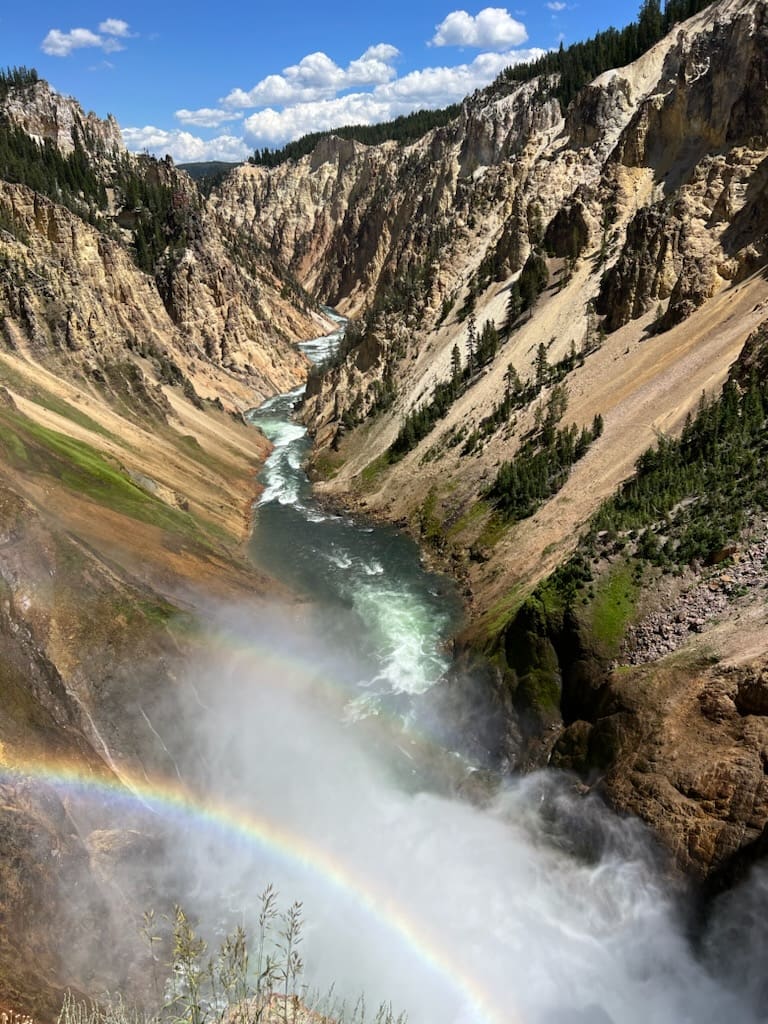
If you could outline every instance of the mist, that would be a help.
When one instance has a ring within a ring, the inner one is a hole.
[[[289,839],[279,849],[191,818],[166,843],[166,879],[212,937],[238,922],[255,935],[260,893],[269,882],[280,891],[282,905],[303,901],[305,983],[321,991],[334,984],[336,993],[353,1001],[362,992],[370,1006],[386,1000],[416,1024],[523,1021],[527,1024],[678,1024],[685,1021],[749,1024],[765,1018],[765,987],[762,975],[768,884],[761,874],[732,894],[706,935],[691,936],[686,896],[666,875],[648,834],[636,821],[618,819],[594,798],[577,795],[573,779],[547,772],[509,780],[483,809],[421,784],[423,766],[434,762],[430,740],[398,729],[384,715],[361,722],[349,721],[344,712],[360,679],[351,635],[343,656],[329,646],[309,613],[294,609],[212,612],[210,656],[190,668],[170,709],[153,711],[174,733],[163,740],[175,749],[179,770],[207,799],[267,822]]]

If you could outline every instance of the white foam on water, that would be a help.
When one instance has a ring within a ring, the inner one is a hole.
[[[362,569],[365,574],[371,576],[384,574],[384,568],[382,564],[376,560],[372,562],[362,564]]]
[[[448,660],[436,648],[436,641],[445,622],[433,616],[420,596],[404,587],[393,587],[387,583],[383,573],[382,577],[369,575],[357,579],[354,589],[350,595],[354,609],[365,625],[367,635],[372,638],[380,666],[377,681],[385,681],[392,693],[419,694],[425,692],[437,681],[448,666]]]

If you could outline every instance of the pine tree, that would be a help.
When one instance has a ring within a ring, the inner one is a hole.
[[[455,343],[452,349],[451,356],[451,383],[454,395],[458,395],[462,376],[462,367],[460,350],[458,344]]]
[[[467,364],[468,374],[470,379],[474,371],[477,344],[476,321],[474,312],[471,312],[468,320],[467,341]]]
[[[507,336],[510,334],[523,309],[523,304],[519,282],[515,281],[510,287],[506,310],[506,318],[504,330]]]
[[[540,389],[545,386],[549,378],[550,367],[548,363],[546,346],[540,341],[537,350],[535,365],[535,379],[536,387]]]

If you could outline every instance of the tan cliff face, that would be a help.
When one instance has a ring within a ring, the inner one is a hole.
[[[372,147],[326,139],[312,155],[272,170],[244,167],[228,178],[215,202],[220,215],[250,227],[309,289],[353,315],[370,305],[364,340],[335,368],[311,383],[303,415],[316,437],[318,488],[411,529],[462,582],[471,620],[464,641],[489,645],[537,583],[568,557],[591,514],[634,470],[636,459],[660,434],[677,433],[704,393],[716,394],[745,343],[767,317],[768,127],[765,122],[768,40],[766,5],[754,0],[721,0],[672,31],[634,64],[600,75],[563,114],[539,82],[471,96],[458,119],[414,144]],[[551,720],[518,766],[546,763],[557,742],[558,764],[573,769],[580,744],[614,751],[600,785],[613,804],[648,820],[684,869],[702,878],[764,840],[768,819],[763,763],[765,716],[738,703],[740,682],[764,671],[766,638],[758,600],[703,628],[684,650],[630,671],[602,672],[605,708],[575,707]],[[563,379],[568,393],[564,423],[586,428],[601,413],[605,432],[573,468],[563,488],[531,517],[505,529],[494,521],[486,493],[503,462],[512,458],[544,412],[551,388],[483,436],[483,422],[504,398],[508,365],[530,380],[540,344],[551,366],[574,352],[585,356]],[[466,366],[470,308],[480,329],[487,318],[503,329],[510,288],[534,244],[545,249],[550,284],[489,361],[415,446],[395,462],[386,456],[407,415],[430,402],[437,384],[450,380],[454,345]],[[501,682],[492,699],[503,705],[512,699]],[[510,735],[520,727],[510,712]]]
[[[129,354],[155,350],[175,359],[190,376],[203,375],[217,368],[231,375],[228,397],[226,384],[221,397],[231,399],[240,391],[240,407],[295,384],[304,375],[305,360],[287,338],[313,334],[316,323],[275,294],[277,283],[264,272],[264,280],[256,282],[231,261],[220,238],[211,230],[198,247],[186,250],[170,274],[171,317],[154,280],[139,270],[123,245],[97,231],[64,208],[22,186],[0,184],[0,207],[14,225],[14,233],[6,232],[2,244],[7,261],[2,276],[2,316],[5,341],[9,347],[41,357],[56,355],[73,367],[81,363],[87,372],[94,372],[101,362],[119,360]],[[263,309],[255,304],[264,292]]]
[[[188,215],[185,242],[163,256],[152,276],[137,269],[128,246],[137,211],[109,195],[110,231],[99,231],[68,210],[22,186],[0,183],[0,383],[0,751],[9,757],[54,751],[86,771],[119,778],[121,763],[149,773],[172,770],[141,710],[154,722],[155,701],[174,690],[179,660],[191,648],[185,616],[206,607],[200,592],[235,601],[276,589],[243,560],[238,545],[247,534],[255,473],[267,446],[231,414],[301,380],[306,366],[290,342],[323,331],[323,322],[295,303],[285,267],[314,295],[351,313],[377,304],[372,330],[337,370],[312,383],[304,415],[317,435],[320,487],[411,527],[463,581],[475,638],[498,634],[529,589],[567,556],[596,505],[631,473],[636,457],[659,432],[676,432],[701,395],[719,387],[751,330],[766,319],[765,240],[765,126],[747,115],[766,83],[763,3],[725,0],[674,31],[633,66],[600,76],[565,113],[536,82],[470,98],[457,121],[406,147],[325,140],[309,158],[274,169],[241,167],[206,204],[188,178],[163,161],[141,168],[168,187]],[[591,736],[625,740],[633,763],[606,781],[615,804],[654,823],[682,864],[702,874],[762,833],[768,806],[762,769],[765,728],[738,696],[748,670],[723,678],[706,664],[705,636],[694,676],[684,667],[657,678],[647,666],[614,680],[618,711],[595,721],[552,722],[531,763],[541,763],[559,741],[563,767],[572,767]],[[152,837],[76,824],[66,799],[22,776],[2,783],[0,873],[8,925],[0,935],[0,990],[13,1004],[52,1018],[63,988],[104,989],[97,962],[116,978],[129,939],[115,908],[141,912],[141,894],[121,887],[119,864],[126,849],[144,858]],[[494,532],[485,493],[501,462],[514,455],[548,393],[465,453],[463,447],[504,393],[507,366],[530,378],[539,343],[552,364],[575,347],[586,359],[567,376],[567,421],[584,427],[600,412],[606,428],[554,499],[514,528]],[[467,298],[472,291],[477,321],[503,323],[511,283],[535,244],[548,246],[550,283],[534,308],[420,444],[392,466],[380,461],[408,412],[425,403],[450,372],[454,344],[467,359]],[[5,105],[15,124],[69,152],[79,117],[88,126],[96,161],[113,161],[114,125],[93,123],[70,102],[39,87]],[[390,407],[367,418],[387,377],[396,381]],[[113,963],[96,956],[94,935],[113,948]],[[55,943],[50,920],[59,921],[71,948]],[[732,631],[722,649],[738,662]],[[66,899],[74,879],[81,901]]]
[[[269,171],[249,164],[237,169],[211,199],[221,217],[252,232],[313,294],[347,312],[359,311],[381,285],[390,282],[408,267],[420,264],[439,236],[444,236],[449,248],[457,241],[473,237],[468,225],[478,219],[479,207],[497,224],[500,211],[488,209],[499,197],[509,206],[512,199],[507,165],[499,166],[510,154],[526,148],[531,131],[547,134],[559,120],[559,108],[552,102],[537,108],[530,103],[532,89],[524,87],[518,94],[500,102],[492,109],[466,109],[459,121],[431,133],[418,142],[404,148],[393,142],[374,147],[335,138],[323,139],[311,155]],[[455,283],[454,267],[448,266],[446,290]]]
[[[571,394],[568,418],[585,425],[598,410],[606,416],[606,434],[566,486],[579,499],[561,500],[515,530],[519,565],[511,582],[495,564],[468,566],[480,606],[496,600],[501,586],[530,584],[558,560],[561,544],[625,475],[659,428],[674,429],[704,390],[717,387],[759,317],[766,290],[759,268],[765,263],[765,165],[768,141],[761,125],[744,116],[768,81],[765,6],[752,0],[727,0],[678,26],[633,65],[604,74],[582,93],[562,118],[555,100],[540,100],[539,82],[509,87],[500,99],[482,93],[467,100],[461,118],[410,146],[367,147],[331,138],[309,156],[271,170],[247,166],[231,175],[215,202],[220,215],[250,226],[309,286],[350,311],[382,299],[367,357],[358,352],[313,388],[304,412],[334,477],[323,485],[331,491],[361,490],[371,510],[415,521],[426,498],[434,490],[439,520],[459,522],[532,423],[533,408],[468,456],[451,439],[472,432],[504,394],[504,375],[510,361],[524,379],[531,376],[537,345],[544,342],[550,364],[586,347],[592,353],[566,381]],[[435,383],[448,377],[454,343],[466,361],[467,321],[459,314],[472,287],[478,329],[487,317],[503,328],[509,287],[535,241],[549,248],[550,287],[489,365],[412,453],[389,469],[360,476],[394,439],[406,414],[431,398]],[[366,420],[386,372],[398,381],[392,409]],[[393,279],[411,274],[413,298],[390,288]],[[474,538],[462,529],[453,538],[459,549]],[[661,332],[648,339],[647,328],[658,316]],[[578,238],[579,259],[569,255],[570,238]],[[348,434],[355,421],[365,429]]]
[[[209,210],[190,178],[168,162],[127,155],[116,122],[87,115],[75,100],[55,93],[44,81],[33,85],[11,90],[0,104],[0,115],[38,140],[50,140],[65,156],[73,151],[76,140],[107,185],[107,208],[102,213],[109,232],[89,230],[80,218],[34,192],[10,186],[1,199],[4,215],[18,225],[17,239],[24,236],[37,251],[30,257],[64,270],[50,286],[66,309],[66,325],[54,321],[47,332],[48,344],[60,344],[63,334],[71,351],[87,351],[90,356],[103,347],[134,347],[139,337],[159,344],[163,337],[193,360],[230,370],[258,399],[295,385],[306,373],[306,362],[292,343],[317,333],[318,323],[308,308],[301,308],[268,259]],[[119,161],[155,185],[169,191],[176,214],[186,221],[187,237],[157,264],[154,280],[139,271],[131,255],[132,237],[125,224],[133,225],[147,213],[131,208],[117,189],[110,187]],[[16,311],[27,305],[35,341],[41,345],[46,331],[35,305],[33,278],[17,288]],[[81,285],[85,291],[80,299],[75,293]]]
[[[251,506],[268,443],[242,420],[242,411],[302,381],[308,364],[294,342],[323,333],[327,325],[262,251],[210,211],[189,178],[167,162],[127,156],[114,121],[102,122],[39,82],[3,98],[0,116],[67,154],[82,144],[95,171],[108,185],[105,204],[89,219],[23,185],[0,181],[0,765],[22,765],[16,775],[0,775],[0,913],[0,1001],[5,1009],[33,1012],[40,1021],[55,1020],[66,988],[92,995],[141,980],[140,914],[157,900],[133,875],[129,866],[153,860],[159,840],[126,820],[122,828],[104,824],[96,807],[75,815],[72,797],[40,780],[34,766],[64,764],[119,791],[124,772],[171,775],[174,763],[154,726],[168,735],[179,680],[197,642],[194,625],[213,603],[288,599],[282,588],[251,566],[243,549],[251,528]],[[165,191],[185,229],[147,274],[136,265],[131,229],[148,211],[133,207],[112,183],[121,168]],[[86,199],[69,203],[83,213]]]
[[[763,163],[765,152],[743,111],[758,100],[765,46],[764,8],[758,3],[718,4],[673,31],[632,66],[601,75],[561,117],[557,101],[540,99],[538,82],[516,87],[499,99],[485,93],[467,100],[461,118],[412,145],[367,147],[338,139],[324,139],[312,155],[271,170],[250,166],[236,170],[213,200],[221,217],[248,228],[315,294],[352,314],[373,303],[388,309],[407,287],[417,296],[404,317],[397,310],[376,328],[381,356],[364,371],[352,362],[309,403],[306,417],[323,445],[334,439],[340,422],[359,419],[373,406],[375,383],[394,368],[402,386],[396,419],[429,395],[438,374],[445,374],[454,342],[464,350],[467,330],[454,318],[469,290],[479,291],[476,314],[480,325],[487,315],[504,324],[506,287],[529,253],[532,241],[544,241],[558,257],[566,258],[571,227],[566,214],[577,208],[581,224],[582,271],[565,291],[573,308],[561,317],[569,330],[551,349],[554,359],[564,355],[571,340],[580,347],[589,325],[588,301],[609,332],[649,314],[662,314],[665,328],[681,322],[726,284],[747,278],[764,258]],[[391,441],[396,430],[394,417],[377,426],[363,453],[338,479],[341,488]],[[533,359],[530,340],[521,356],[514,345],[509,351],[519,372],[526,373]],[[724,62],[738,67],[739,73],[723,79]],[[532,328],[549,345],[549,326]],[[491,288],[482,261],[493,266]],[[591,274],[583,274],[585,259],[592,259]],[[554,218],[566,219],[557,232]]]
[[[12,90],[0,105],[2,112],[11,123],[20,127],[36,141],[51,141],[63,154],[70,154],[74,149],[77,141],[85,141],[90,151],[99,158],[108,158],[126,152],[118,123],[112,115],[103,120],[92,112],[86,114],[75,99],[58,93],[42,80],[21,89]]]

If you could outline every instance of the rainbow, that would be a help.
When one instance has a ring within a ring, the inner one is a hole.
[[[89,771],[85,766],[61,759],[23,757],[11,753],[0,745],[0,779],[19,781],[32,780],[79,795],[139,803],[159,814],[179,813],[197,826],[212,826],[270,852],[295,865],[307,869],[355,903],[397,937],[417,959],[448,982],[479,1024],[513,1024],[518,1019],[508,1006],[502,1011],[448,950],[387,893],[377,888],[373,882],[305,836],[218,799],[214,801],[194,792],[182,783],[167,779],[146,780],[122,771],[119,779],[114,775]]]

